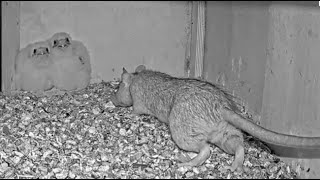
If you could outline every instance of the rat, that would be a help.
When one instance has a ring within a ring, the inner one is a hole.
[[[308,146],[320,149],[320,137],[304,137],[282,134],[271,131],[255,124],[241,115],[233,96],[221,87],[215,84],[194,78],[182,78],[174,77],[164,73],[146,69],[145,65],[139,65],[134,73],[128,73],[124,67],[121,77],[121,81],[118,90],[111,98],[111,100],[115,106],[127,107],[132,106],[134,114],[148,114],[157,117],[161,122],[166,123],[169,127],[172,139],[180,149],[198,153],[194,158],[186,162],[178,163],[178,167],[185,166],[198,166],[204,163],[210,155],[210,144],[214,144],[229,154],[235,155],[232,165],[225,168],[234,171],[242,171],[245,153],[244,148],[244,142],[242,130],[256,137],[262,141],[291,146],[302,147]]]

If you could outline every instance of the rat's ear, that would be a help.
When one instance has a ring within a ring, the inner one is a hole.
[[[144,70],[146,70],[146,67],[143,65],[139,65],[135,70],[135,72],[139,72],[138,73]]]
[[[123,73],[127,73],[127,71],[123,66]]]
[[[127,71],[123,66],[123,71],[121,75],[121,81],[126,83],[130,81],[131,74],[127,72]]]

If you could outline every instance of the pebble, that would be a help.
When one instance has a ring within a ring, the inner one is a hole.
[[[31,119],[32,117],[32,115],[31,114],[27,114],[23,113],[21,118],[23,122],[24,121],[27,121]]]
[[[89,133],[94,134],[96,133],[96,131],[95,127],[90,127],[89,129]]]
[[[72,179],[74,179],[76,175],[72,172],[70,170],[69,175],[69,177]]]
[[[2,173],[6,171],[9,167],[7,163],[5,162],[1,164],[0,167],[0,172]]]
[[[107,102],[109,103],[104,104],[104,107],[105,109],[110,108],[115,108],[114,103],[113,105],[112,101]]]
[[[119,134],[123,136],[127,135],[126,134],[126,130],[122,128],[119,130]]]
[[[110,168],[110,166],[106,164],[103,164],[105,165],[101,165],[99,168],[99,171],[105,172],[109,170]]]
[[[186,175],[187,179],[188,178],[194,175],[195,174],[191,172],[187,172]]]
[[[96,108],[95,108],[92,110],[94,115],[96,115],[100,113],[100,109]]]
[[[193,170],[194,173],[199,174],[200,173],[198,169],[199,168],[194,167]]]
[[[51,172],[58,173],[62,171],[62,169],[60,168],[55,168],[51,170],[53,171]]]
[[[184,173],[188,171],[188,168],[183,166],[181,167],[179,167],[178,170],[180,172],[184,174]]]
[[[68,172],[66,171],[62,171],[61,173],[57,173],[56,176],[57,179],[64,179],[68,176]]]

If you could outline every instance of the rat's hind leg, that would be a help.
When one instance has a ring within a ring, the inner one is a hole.
[[[176,102],[172,108],[168,120],[169,126],[171,134],[173,140],[180,149],[184,150],[198,153],[198,155],[192,159],[186,162],[180,163],[178,165],[179,167],[184,166],[192,166],[190,167],[202,165],[209,157],[211,153],[210,149],[210,145],[208,141],[208,135],[212,128],[210,123],[208,126],[207,120],[193,112],[189,110],[186,110],[189,105],[183,102],[181,103]]]
[[[219,147],[225,152],[232,155],[235,155],[234,161],[233,161],[232,165],[225,168],[223,169],[228,169],[232,171],[241,171],[243,170],[242,165],[243,167],[244,157],[244,153],[243,136],[240,130],[237,129],[228,123],[224,122],[226,121],[221,121],[217,126],[219,130],[220,131],[212,131],[209,136],[208,141],[214,144]]]
[[[210,151],[210,146],[207,141],[205,134],[197,132],[194,127],[190,126],[190,124],[188,123],[181,123],[180,119],[172,119],[172,115],[169,118],[169,124],[171,135],[173,140],[179,148],[188,151],[199,153],[197,156],[190,160],[186,162],[180,163],[178,165],[179,167],[184,166],[192,166],[190,167],[202,165],[209,157],[211,152]]]
[[[230,154],[234,154],[235,156],[234,160],[231,166],[226,167],[225,169],[228,169],[232,171],[238,170],[236,171],[242,171],[243,169],[244,156],[244,152],[243,139],[240,137],[235,135],[231,135],[233,136],[228,137],[228,139],[223,143],[222,148],[224,151]]]
[[[211,151],[210,153],[210,148],[209,144],[205,143],[204,143],[202,147],[201,147],[198,155],[189,161],[181,163],[178,163],[178,167],[187,166],[188,166],[192,167],[201,165],[209,158]]]

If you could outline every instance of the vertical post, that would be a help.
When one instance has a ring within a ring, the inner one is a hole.
[[[186,35],[187,40],[186,43],[185,59],[184,64],[184,74],[186,77],[190,77],[191,71],[192,70],[190,68],[192,59],[191,61],[192,42],[192,30],[194,29],[193,26],[193,3],[192,1],[188,1],[187,3],[186,12],[188,20],[187,24]]]
[[[205,27],[205,2],[203,1],[193,1],[192,4],[192,15],[191,24],[192,22],[191,29],[191,42],[190,55],[191,57],[189,63],[188,77],[201,77],[203,72],[204,50]]]
[[[19,50],[20,46],[20,27],[19,23],[20,19],[20,1],[1,1],[2,15],[2,48],[1,71],[1,92],[10,91],[14,89],[13,84],[14,67],[15,61],[15,57]]]
[[[204,52],[204,48],[205,28],[205,1],[198,1],[197,4],[198,4],[197,19],[196,39],[196,44],[195,63],[195,77],[202,77],[203,69]]]

